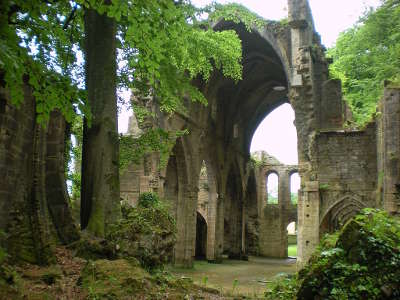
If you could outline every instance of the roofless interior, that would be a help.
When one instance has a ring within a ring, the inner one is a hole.
[[[231,80],[221,78],[218,82],[218,89],[216,93],[218,108],[218,116],[217,120],[224,120],[225,126],[223,134],[226,138],[232,138],[232,129],[236,123],[241,129],[244,137],[243,149],[240,150],[248,154],[250,147],[251,139],[256,129],[265,116],[280,105],[288,101],[287,95],[288,89],[288,82],[285,70],[282,61],[275,48],[268,42],[266,37],[262,36],[258,30],[248,31],[243,24],[235,24],[231,22],[222,21],[215,26],[215,30],[235,30],[242,41],[243,59],[243,79],[237,83]]]

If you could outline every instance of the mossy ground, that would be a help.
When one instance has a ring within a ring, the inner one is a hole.
[[[121,259],[112,260],[102,259],[90,261],[74,256],[74,251],[59,246],[56,251],[57,264],[49,266],[40,266],[27,264],[10,267],[13,279],[8,282],[0,280],[0,300],[21,299],[34,300],[57,299],[64,300],[125,299],[145,300],[170,299],[176,300],[183,299],[232,299],[220,294],[219,290],[196,285],[189,279],[174,276],[167,272],[158,271],[151,274],[144,270],[137,261]]]
[[[168,270],[177,276],[182,276],[188,278],[192,278],[195,283],[202,286],[215,288],[225,295],[233,297],[246,297],[246,299],[257,299],[262,296],[266,289],[266,285],[279,273],[286,273],[291,274],[296,271],[296,260],[292,259],[274,259],[254,257],[249,257],[249,261],[245,261],[224,259],[221,264],[211,264],[206,261],[196,261],[193,269],[175,268],[169,265]]]

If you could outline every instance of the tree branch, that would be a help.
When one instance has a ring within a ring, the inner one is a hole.
[[[63,30],[66,30],[71,21],[74,19],[76,10],[77,10],[77,5],[75,5],[72,10],[65,22],[63,26]]]

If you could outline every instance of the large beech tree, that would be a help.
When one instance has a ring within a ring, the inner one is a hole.
[[[89,125],[86,119],[84,123],[82,158],[81,213],[81,228],[87,230],[96,236],[104,236],[106,225],[115,221],[119,216],[119,175],[117,115],[116,74],[116,21],[105,14],[100,14],[95,10],[90,8],[85,10],[85,51],[86,87],[88,94],[88,100],[91,110],[91,120]]]
[[[51,114],[56,110],[70,123],[77,112],[85,115],[82,163],[82,227],[90,234],[103,237],[108,225],[119,217],[118,145],[116,89],[120,87],[134,88],[137,93],[157,95],[162,110],[171,113],[180,107],[184,95],[195,101],[206,103],[203,95],[190,83],[193,78],[200,76],[207,80],[214,68],[220,69],[223,74],[237,80],[241,79],[241,43],[234,31],[214,32],[207,22],[200,22],[197,17],[198,11],[187,1],[159,0],[8,0],[0,2],[0,59],[1,81],[7,105],[24,108],[23,104],[27,97],[35,102],[28,113],[41,125],[61,124],[49,121]],[[39,224],[47,224],[48,209],[53,210],[44,202],[33,202],[22,196],[17,204],[27,208],[22,221],[29,218]],[[30,160],[26,160],[26,167],[20,176],[25,176],[27,182],[40,183],[41,191],[55,181],[51,174],[39,182],[29,168]],[[11,201],[8,197],[12,192],[12,186],[8,185],[9,192],[0,194],[0,201],[4,208]],[[64,166],[63,155],[51,156],[51,165]],[[33,246],[41,241],[35,241],[36,234],[32,228],[45,228],[41,226],[25,226],[33,240]],[[60,219],[60,215],[55,214],[53,219],[56,224],[68,224],[68,218]],[[11,228],[9,223],[4,221],[0,224],[3,229]],[[66,187],[64,183],[60,189],[53,185],[52,191],[60,191]],[[85,53],[83,64],[79,59],[81,52]],[[65,231],[63,226],[56,226],[59,233]],[[45,235],[52,230],[40,230]],[[6,116],[8,109],[0,110]],[[35,149],[45,149],[38,144]],[[22,93],[29,87],[29,93]],[[61,207],[57,201],[54,207]],[[38,167],[42,168],[42,163],[37,163]],[[19,233],[14,233],[16,241]],[[40,246],[36,252],[40,256]],[[68,212],[64,209],[56,211]]]

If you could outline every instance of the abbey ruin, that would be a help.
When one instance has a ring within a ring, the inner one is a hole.
[[[134,116],[129,127],[131,135],[155,126],[172,131],[188,129],[189,134],[178,138],[166,165],[160,165],[158,154],[147,155],[141,165],[131,165],[121,177],[121,198],[133,205],[141,192],[156,191],[170,203],[178,227],[177,242],[174,251],[174,264],[191,267],[195,255],[205,255],[208,261],[219,262],[224,252],[233,258],[243,258],[250,254],[277,257],[287,257],[286,226],[293,221],[297,221],[298,239],[298,263],[300,267],[307,261],[323,234],[339,228],[364,207],[382,207],[391,214],[400,214],[399,186],[400,182],[400,91],[387,87],[375,119],[362,130],[355,130],[345,125],[352,116],[342,97],[340,81],[329,79],[328,64],[319,36],[315,31],[308,0],[289,0],[288,25],[272,21],[263,28],[253,28],[250,32],[241,24],[221,21],[214,25],[215,30],[235,29],[242,41],[243,53],[243,80],[236,83],[215,72],[208,82],[194,81],[207,98],[208,106],[186,100],[184,109],[172,116],[163,114],[158,108],[158,99],[135,99],[137,105],[146,106],[155,117],[149,117],[138,126]],[[283,103],[290,103],[295,112],[295,122],[298,138],[298,166],[285,166],[268,162],[261,167],[253,166],[249,152],[251,139],[257,127],[267,114]],[[279,205],[269,205],[266,200],[266,177],[271,171],[279,175]],[[290,203],[288,179],[293,172],[299,172],[301,180],[297,206]]]

